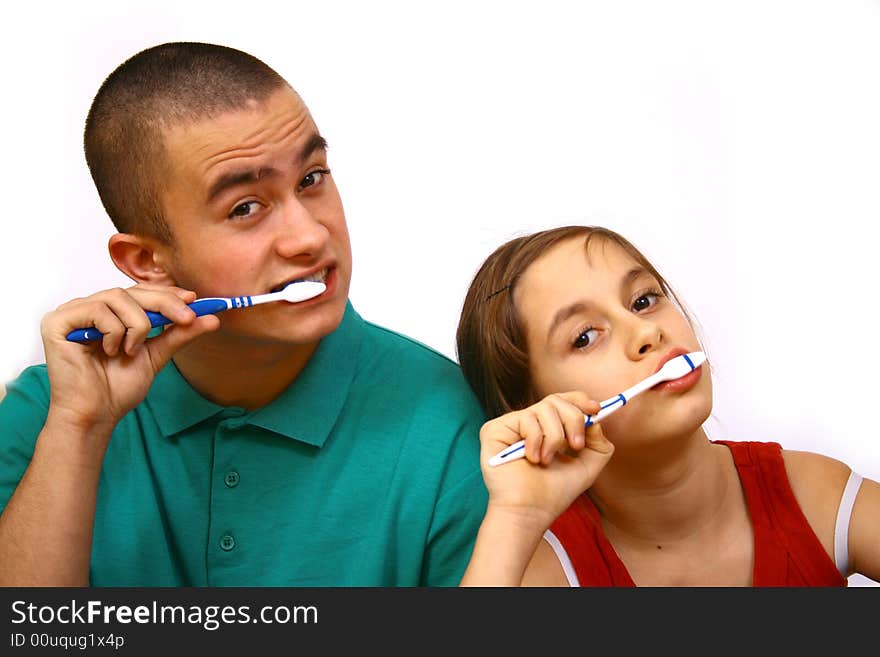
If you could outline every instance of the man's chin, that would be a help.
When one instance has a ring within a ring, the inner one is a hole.
[[[314,344],[335,331],[341,324],[345,311],[345,303],[339,304],[328,304],[320,308],[316,308],[284,326],[265,327],[264,333],[291,344]]]

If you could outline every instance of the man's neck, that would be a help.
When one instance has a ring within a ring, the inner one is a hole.
[[[216,335],[205,335],[175,354],[173,360],[184,379],[205,398],[219,405],[240,407],[249,410],[261,408],[277,398],[302,372],[319,343],[294,345],[274,343],[253,344],[226,338]]]

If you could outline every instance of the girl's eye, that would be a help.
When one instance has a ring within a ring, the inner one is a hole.
[[[656,291],[651,291],[639,295],[633,302],[632,309],[635,312],[641,312],[655,305],[658,301],[662,294]]]
[[[572,346],[576,349],[581,349],[585,348],[591,344],[596,340],[598,332],[596,329],[588,328],[581,332],[575,339]]]
[[[320,169],[311,172],[304,177],[300,184],[302,189],[318,185],[322,180],[324,175],[330,174],[330,169]]]
[[[256,201],[248,201],[235,206],[228,216],[231,218],[245,218],[256,212],[260,204]]]

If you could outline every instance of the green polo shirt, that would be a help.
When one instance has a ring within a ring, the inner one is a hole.
[[[339,329],[323,339],[304,371],[278,399],[256,411],[218,406],[199,395],[170,363],[159,373],[144,401],[120,421],[107,448],[99,485],[90,574],[92,586],[457,586],[469,558],[488,498],[479,467],[479,429],[485,418],[455,363],[414,340],[364,321],[349,304]],[[49,387],[45,364],[28,368],[12,383],[0,405],[0,509],[4,508],[29,462],[48,409]]]

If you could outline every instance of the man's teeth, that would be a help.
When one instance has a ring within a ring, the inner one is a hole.
[[[324,282],[326,278],[328,272],[327,268],[325,268],[308,276],[304,277],[300,279],[296,279],[293,283],[304,281]]]
[[[328,268],[325,268],[308,276],[288,282],[273,289],[271,292],[278,292],[293,284],[300,282],[320,282],[324,283],[328,274]]]

